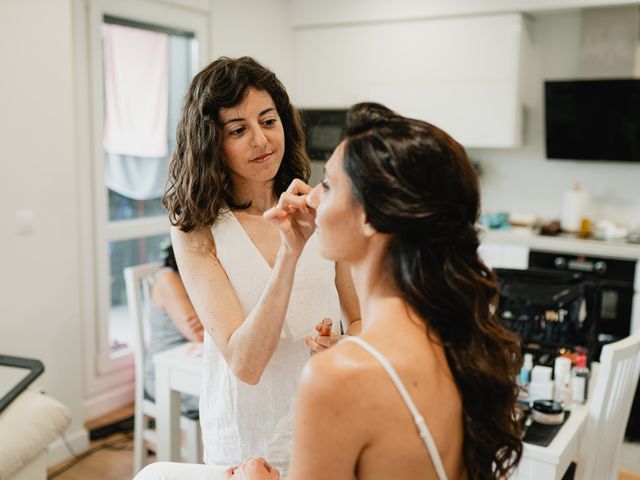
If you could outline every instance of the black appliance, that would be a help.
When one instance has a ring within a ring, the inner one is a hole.
[[[308,154],[311,160],[320,161],[326,161],[343,138],[346,125],[347,109],[303,109],[301,112],[304,125],[305,135]]]
[[[603,258],[535,251],[531,250],[529,256],[529,268],[533,270],[542,270],[581,273],[597,287],[599,296],[596,319],[597,350],[593,353],[592,358],[597,360],[602,345],[622,339],[631,333],[632,304],[634,295],[634,284],[636,261],[630,260]]]
[[[598,80],[546,81],[544,85],[545,95],[545,122],[547,159],[630,161],[640,161],[640,79],[609,79]]]
[[[534,356],[534,363],[551,366],[558,355],[568,351],[575,351],[579,348],[586,348],[588,353],[596,351],[596,330],[599,295],[597,286],[581,273],[575,272],[561,272],[539,269],[520,270],[494,269],[500,285],[500,300],[498,306],[498,314],[507,328],[518,335],[521,340],[523,352],[530,353]]]

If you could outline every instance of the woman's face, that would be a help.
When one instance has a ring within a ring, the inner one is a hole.
[[[270,181],[275,177],[283,158],[285,145],[284,130],[273,99],[266,91],[250,88],[242,102],[232,108],[221,108],[218,115],[223,131],[223,149],[225,162],[231,172],[234,183],[241,181],[252,181],[265,182]]]
[[[315,221],[320,242],[320,250],[323,257],[336,261],[354,262],[364,254],[364,246],[365,236],[363,232],[365,217],[363,208],[353,195],[351,182],[343,167],[344,141],[335,150],[325,166],[325,175],[323,181],[314,188],[308,196],[307,203],[316,210],[316,217]]]

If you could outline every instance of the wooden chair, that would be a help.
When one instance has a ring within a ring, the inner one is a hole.
[[[634,334],[620,341],[606,345],[602,349],[599,368],[591,398],[589,412],[580,448],[580,454],[575,477],[580,480],[603,480],[616,479],[618,460],[626,426],[640,374],[640,330]]]
[[[156,417],[156,405],[151,399],[145,398],[144,389],[146,338],[147,327],[145,319],[145,302],[150,302],[148,278],[159,270],[162,265],[161,261],[124,268],[124,272],[127,294],[128,306],[133,328],[133,346],[135,369],[135,402],[134,425],[134,476],[146,464],[146,454],[145,441],[156,445],[155,430],[146,427],[150,419]],[[182,415],[180,420],[184,443],[181,451],[183,459],[190,463],[202,463],[202,445],[201,432],[198,419],[190,418]]]

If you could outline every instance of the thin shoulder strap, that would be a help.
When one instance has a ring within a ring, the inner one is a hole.
[[[430,455],[439,479],[442,480],[447,480],[445,470],[435,442],[423,417],[419,412],[399,376],[386,358],[382,354],[369,344],[360,338],[353,336],[348,336],[342,341],[350,341],[356,343],[372,355],[383,367],[395,385],[412,415],[421,437]]]

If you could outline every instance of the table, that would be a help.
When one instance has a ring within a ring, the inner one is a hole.
[[[157,461],[180,461],[180,393],[186,393],[199,396],[201,383],[202,368],[203,343],[193,343],[182,344],[154,355],[156,387],[156,403],[157,415],[156,419]]]
[[[588,405],[573,405],[571,414],[565,423],[558,432],[550,444],[546,447],[525,443],[523,445],[523,453],[521,461],[516,471],[510,478],[520,480],[560,480],[568,468],[573,459],[578,457],[580,438],[585,426],[589,409]]]
[[[179,427],[180,409],[180,393],[199,395],[202,371],[202,344],[186,343],[154,355],[153,359],[156,373],[156,402],[158,415],[156,419],[157,445],[157,461],[180,461],[179,448],[180,431]],[[511,478],[519,480],[560,480],[573,459],[577,458],[581,433],[583,432],[588,414],[588,405],[574,405],[571,414],[548,447],[543,447],[525,443],[522,458],[517,470]]]

